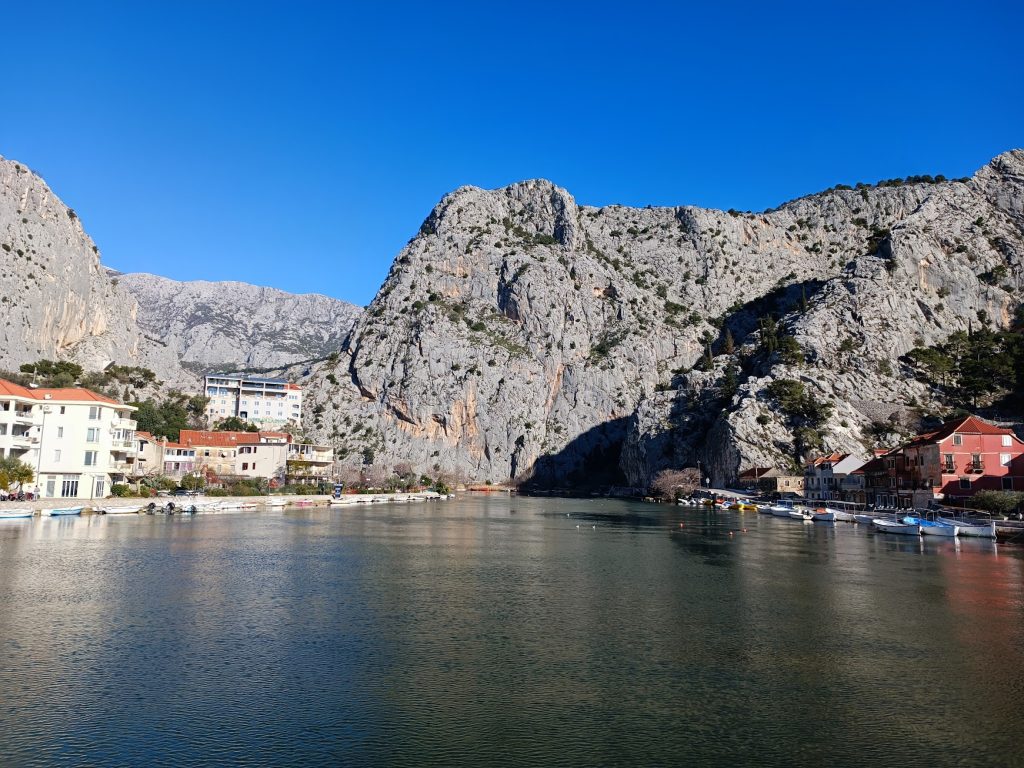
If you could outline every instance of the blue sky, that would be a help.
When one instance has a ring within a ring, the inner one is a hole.
[[[436,3],[76,2],[22,3],[5,7],[0,154],[33,167],[78,214],[111,267],[184,279],[237,279],[299,292],[316,291],[362,304],[370,302],[398,251],[443,194],[465,183],[492,188],[526,178],[549,177],[585,204],[694,205],[757,210],[830,185],[923,173],[967,176],[1000,151],[1024,145],[1024,56],[1017,34],[1024,24],[1024,4],[1018,2],[926,3],[554,3],[550,2]]]

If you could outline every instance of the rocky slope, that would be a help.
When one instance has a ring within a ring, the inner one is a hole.
[[[137,322],[147,335],[167,345],[187,369],[199,372],[212,370],[265,370],[282,368],[297,362],[324,357],[339,349],[362,309],[354,305],[318,294],[297,295],[274,289],[236,282],[177,281],[142,273],[118,275],[114,280],[138,301]]]
[[[864,447],[874,412],[927,400],[931,393],[909,381],[898,357],[918,343],[940,340],[971,322],[1006,325],[1020,302],[1024,152],[1002,154],[970,180],[831,190],[758,214],[684,208],[579,207],[568,192],[545,181],[530,181],[491,191],[466,186],[444,197],[399,256],[374,302],[356,323],[341,354],[309,375],[308,429],[334,445],[344,460],[390,466],[409,461],[418,471],[501,481],[532,476],[537,482],[612,481],[620,466],[633,484],[644,484],[659,468],[704,462],[718,483],[750,464],[780,464],[793,454],[794,422],[764,390],[770,381],[791,377],[804,383],[810,397],[832,404],[833,410],[819,430],[824,445],[837,448]],[[712,357],[703,371],[690,370],[704,356]]]
[[[135,323],[135,301],[111,281],[100,265],[99,250],[84,230],[75,212],[63,204],[40,177],[21,164],[0,158],[0,303],[3,307],[3,325],[0,329],[0,368],[11,368],[43,358],[72,358],[94,370],[112,362],[150,367],[165,377],[176,377],[181,372],[175,359],[158,345],[149,344]]]

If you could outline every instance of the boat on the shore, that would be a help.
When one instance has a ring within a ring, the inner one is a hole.
[[[0,510],[0,520],[9,519],[22,519],[34,517],[34,510],[25,508],[27,509],[14,509]]]
[[[141,508],[139,505],[121,505],[117,506],[104,506],[94,508],[94,512],[110,515],[137,514]]]
[[[902,523],[895,521],[878,518],[874,518],[871,522],[872,525],[878,532],[901,535],[912,535],[917,536],[921,535],[921,525]]]
[[[278,496],[279,497],[274,497],[268,498],[266,502],[265,501],[266,506],[278,508],[287,506],[288,502],[286,498]]]
[[[42,514],[46,516],[67,516],[80,515],[84,508],[82,507],[68,507],[66,508],[51,508],[42,510]]]

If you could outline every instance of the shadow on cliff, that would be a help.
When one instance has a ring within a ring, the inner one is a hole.
[[[622,448],[630,418],[623,417],[605,422],[577,436],[558,452],[540,456],[530,469],[528,478],[519,483],[520,488],[526,492],[541,490],[555,490],[590,491],[627,484],[619,464]]]

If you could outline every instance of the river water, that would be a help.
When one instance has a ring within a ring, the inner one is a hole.
[[[180,517],[82,517],[0,522],[0,765],[361,765],[466,766],[1019,765],[1024,759],[1024,548],[983,541],[904,540],[849,525],[808,524],[753,514],[719,513],[605,500],[473,498],[444,502]]]

